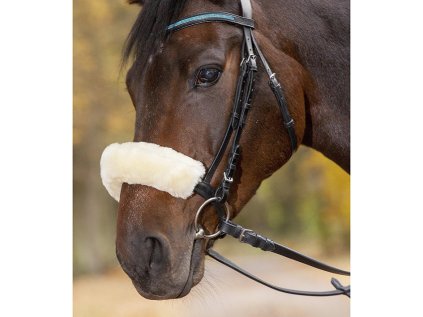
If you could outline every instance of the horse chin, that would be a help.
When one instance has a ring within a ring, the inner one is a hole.
[[[140,295],[145,298],[151,300],[162,300],[173,299],[178,298],[178,293],[181,291],[177,290],[171,290],[161,291],[160,294],[156,294],[149,290],[144,289],[144,286],[136,281],[132,280],[132,282],[135,288]]]
[[[136,280],[132,279],[132,283],[139,294],[143,297],[150,300],[159,300],[176,299],[181,298],[186,296],[190,293],[191,289],[199,283],[203,277],[204,269],[203,265],[199,268],[194,270],[194,272],[189,274],[187,279],[184,284],[180,285],[170,285],[167,287],[159,290],[153,289],[144,283]],[[154,284],[160,284],[160,282]]]

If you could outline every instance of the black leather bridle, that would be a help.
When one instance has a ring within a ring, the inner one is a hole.
[[[290,142],[292,155],[298,147],[294,121],[290,115],[285,97],[281,86],[260,49],[253,35],[254,23],[252,19],[252,9],[250,0],[241,0],[243,16],[240,16],[225,12],[208,12],[182,19],[168,26],[168,32],[173,32],[202,23],[215,22],[225,22],[243,27],[244,37],[242,47],[240,70],[235,93],[231,118],[218,151],[209,167],[203,180],[195,187],[194,192],[206,199],[197,212],[195,220],[196,232],[196,239],[214,239],[229,235],[236,238],[240,241],[263,250],[275,253],[328,272],[350,276],[349,272],[336,268],[311,258],[260,235],[249,229],[245,229],[229,220],[230,214],[226,204],[240,156],[240,138],[251,104],[252,94],[254,90],[254,83],[257,70],[257,53],[269,77],[269,85],[276,98]],[[304,291],[288,289],[275,286],[262,280],[239,267],[210,248],[208,248],[207,254],[221,263],[260,283],[278,291],[296,295],[315,296],[324,296],[345,295],[350,296],[350,286],[344,286],[337,280],[332,278],[331,282],[335,290],[319,292],[315,291]],[[213,204],[217,211],[219,218],[218,232],[207,235],[198,223],[202,210],[209,204]],[[222,159],[232,138],[232,142],[227,164],[220,184],[216,189],[212,187],[211,181]]]

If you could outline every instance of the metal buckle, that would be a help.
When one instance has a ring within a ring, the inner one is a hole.
[[[245,237],[245,233],[249,232],[253,232],[253,230],[249,229],[243,228],[240,235],[238,239],[240,242],[245,243],[245,241],[243,240]]]
[[[280,86],[280,84],[276,77],[276,74],[274,73],[273,72],[271,76],[269,76],[269,82],[271,85],[272,86],[275,88],[279,86]]]
[[[232,177],[228,177],[226,174],[226,170],[223,174],[224,176],[224,181],[230,183],[234,182],[233,181],[233,178]]]
[[[292,119],[288,122],[284,122],[284,126],[287,128],[290,128],[294,126],[294,124],[295,124],[293,119],[291,118]]]
[[[221,230],[219,230],[212,234],[207,235],[204,230],[198,222],[199,221],[199,217],[204,208],[209,204],[215,201],[219,201],[219,197],[212,197],[205,201],[199,208],[196,213],[194,225],[196,233],[195,234],[195,240],[200,239],[212,239],[217,237],[222,234]],[[230,217],[230,213],[229,208],[227,203],[225,202],[224,204],[226,213],[226,217],[225,221],[228,221]]]
[[[253,55],[248,55],[248,56],[245,62],[249,65],[251,69],[256,70],[257,70],[256,55],[252,54]]]
[[[240,64],[240,67],[242,67],[242,66],[246,61],[245,57],[243,57]]]

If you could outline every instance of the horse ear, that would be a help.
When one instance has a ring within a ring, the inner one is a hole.
[[[126,1],[130,4],[133,4],[144,5],[144,2],[146,1],[142,0],[128,0]]]

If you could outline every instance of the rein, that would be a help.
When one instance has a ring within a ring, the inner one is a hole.
[[[315,268],[336,274],[350,276],[349,272],[331,266],[309,257],[282,245],[230,221],[230,213],[227,201],[238,163],[240,154],[240,139],[251,104],[254,88],[255,77],[257,72],[257,53],[269,78],[269,85],[276,99],[283,118],[283,124],[289,138],[291,147],[291,155],[295,152],[298,146],[295,130],[295,123],[289,112],[283,89],[259,47],[253,35],[254,23],[252,19],[252,9],[250,0],[241,0],[243,16],[240,16],[225,12],[209,12],[185,18],[169,25],[166,31],[173,32],[202,23],[219,22],[224,22],[243,27],[244,38],[242,46],[240,70],[236,88],[231,117],[227,128],[218,151],[209,167],[203,180],[196,185],[194,192],[207,200],[199,208],[195,217],[195,227],[196,233],[195,240],[202,239],[208,240],[221,238],[227,235],[231,236],[242,242],[266,251],[272,252]],[[326,296],[345,295],[350,297],[350,286],[344,286],[334,278],[330,281],[336,290],[318,292],[295,290],[278,287],[264,281],[239,267],[209,247],[206,252],[212,258],[253,280],[278,291],[291,294],[307,296]],[[206,234],[199,221],[202,212],[207,205],[212,205],[216,208],[219,218],[218,231],[212,234]],[[226,167],[219,186],[215,189],[211,186],[211,181],[229,145],[231,138],[232,142]]]

